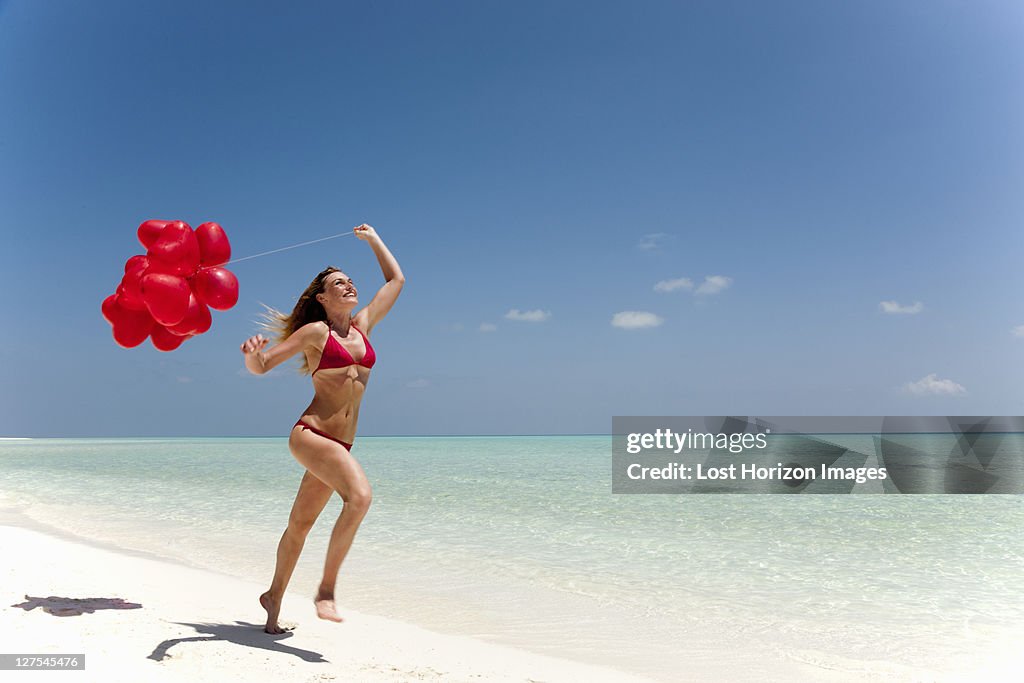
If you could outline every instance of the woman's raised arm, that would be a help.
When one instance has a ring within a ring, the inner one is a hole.
[[[377,258],[386,281],[367,306],[363,308],[357,316],[364,318],[361,322],[367,333],[384,317],[394,304],[404,285],[405,279],[398,262],[371,226],[364,224],[354,228],[356,236],[369,243]]]

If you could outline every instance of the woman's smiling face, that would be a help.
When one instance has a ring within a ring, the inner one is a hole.
[[[325,279],[323,292],[317,295],[317,299],[326,307],[329,303],[333,307],[338,305],[347,306],[355,306],[358,302],[358,293],[353,281],[342,272],[336,271],[329,274]]]

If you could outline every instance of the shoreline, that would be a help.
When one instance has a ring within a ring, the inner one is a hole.
[[[692,648],[686,670],[670,678],[649,677],[604,665],[547,655],[470,636],[446,634],[400,620],[352,610],[338,602],[345,623],[337,624],[317,619],[312,598],[289,590],[283,600],[281,626],[295,629],[279,636],[263,633],[264,613],[257,600],[266,585],[236,576],[104,542],[81,538],[8,509],[0,510],[0,543],[15,550],[6,566],[0,566],[0,625],[6,652],[50,656],[84,653],[89,681],[170,681],[279,680],[317,682],[335,680],[356,680],[369,683],[417,680],[464,681],[639,683],[673,680],[700,682],[769,680],[821,682],[1006,680],[1009,660],[989,662],[989,670],[972,672],[970,676],[913,669],[884,661],[824,661],[813,655],[751,662],[740,653],[698,646]],[[67,607],[70,600],[94,599],[100,608],[80,615],[58,616],[43,610]],[[73,674],[33,673],[32,680]],[[120,600],[139,609],[115,607]]]
[[[573,520],[573,506],[521,521],[519,511],[490,507],[452,487],[456,508],[398,494],[418,490],[407,481],[382,479],[378,526],[367,526],[366,553],[351,558],[338,606],[344,613],[418,630],[444,642],[432,647],[418,637],[397,640],[415,650],[403,674],[389,678],[350,667],[305,679],[380,680],[535,680],[779,681],[974,680],[984,671],[996,682],[1024,661],[1013,644],[1020,634],[1020,600],[992,601],[996,589],[1021,585],[1007,553],[1019,552],[1020,505],[964,505],[974,498],[908,499],[903,505],[855,505],[862,527],[890,532],[879,541],[849,528],[848,506],[815,499],[780,502],[771,509],[751,498],[741,506],[725,505],[730,499],[689,501],[694,523],[713,518],[691,544],[659,545],[679,530],[657,523],[664,506],[635,506],[634,528],[650,528],[649,541],[608,533],[581,522],[556,529],[551,520]],[[135,560],[146,564],[118,586],[160,573],[160,589],[203,617],[181,616],[171,624],[231,627],[224,638],[262,634],[263,611],[257,601],[273,563],[272,548],[277,539],[276,507],[252,502],[248,487],[222,491],[207,484],[237,467],[235,455],[206,448],[183,460],[174,451],[153,451],[167,466],[154,473],[133,447],[116,449],[83,452],[43,451],[52,460],[12,459],[12,488],[0,493],[0,525],[50,539],[40,549],[0,534],[12,550],[4,587],[11,590],[0,625],[7,632],[21,631],[26,621],[12,620],[23,597],[118,598],[147,605],[159,591],[151,586],[145,595],[61,591],[69,575],[85,574],[92,586],[106,580],[108,569]],[[321,533],[307,543],[307,568],[297,567],[282,613],[284,623],[299,617],[303,637],[311,619],[334,647],[350,640],[346,626],[317,621],[304,587],[315,585],[325,535]],[[807,527],[821,537],[842,539],[821,552],[791,542],[777,548],[755,540],[775,528],[802,524],[786,511],[795,506],[817,522]],[[544,660],[529,669],[440,666],[437,656],[462,656],[468,644],[485,664],[499,660],[487,648],[510,650],[512,662]],[[662,559],[645,564],[602,563],[588,543],[609,552],[636,542]],[[276,453],[257,454],[270,482],[285,481],[292,473],[275,463]],[[380,643],[395,644],[398,631],[386,629],[359,637]],[[218,635],[194,630],[171,654]],[[265,503],[292,492],[254,482]],[[112,631],[132,630],[132,612],[119,615]],[[914,538],[927,540],[927,548],[904,554],[904,543]],[[46,615],[50,624],[90,621],[100,614],[64,619]],[[503,520],[500,534],[473,520]],[[48,571],[50,583],[17,593]],[[164,669],[135,669],[136,676],[161,674]],[[940,543],[953,561],[927,549]],[[593,508],[593,497],[566,500]],[[61,557],[64,574],[45,565]],[[978,551],[970,563],[960,553],[967,547]],[[984,548],[975,545],[979,532],[991,540]],[[548,658],[560,663],[558,673],[549,672]],[[125,464],[128,476],[108,476]],[[460,542],[454,531],[473,538],[475,543]],[[259,648],[266,640],[233,644]],[[985,521],[996,510],[1003,510],[996,523]],[[907,532],[903,511],[915,521]],[[223,525],[192,523],[213,518]],[[529,544],[541,532],[546,543]],[[210,599],[220,607],[207,615]],[[561,551],[557,562],[544,554]],[[715,566],[722,580],[710,580]]]
[[[32,525],[20,526],[9,511],[0,520],[0,544],[18,550],[2,571],[4,607],[0,611],[0,629],[6,634],[4,650],[11,653],[55,654],[84,653],[90,680],[224,680],[247,679],[396,681],[409,679],[509,681],[649,681],[653,680],[607,667],[551,657],[467,637],[437,633],[409,623],[352,611],[338,604],[346,622],[339,624],[316,619],[312,599],[289,591],[284,597],[282,626],[291,626],[290,616],[299,617],[294,630],[282,635],[265,634],[258,596],[266,587],[249,581],[171,561],[48,534]],[[51,598],[99,598],[105,601],[94,613],[58,617],[42,609],[68,604]],[[104,609],[116,599],[143,606],[137,609]],[[26,597],[37,598],[34,609],[24,609]]]

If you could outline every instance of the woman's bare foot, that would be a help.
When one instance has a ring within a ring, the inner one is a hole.
[[[278,620],[281,604],[281,599],[273,599],[269,590],[261,595],[259,599],[260,603],[267,612],[267,621],[264,629],[266,633],[275,634],[282,634],[287,631],[278,625]]]
[[[317,612],[317,616],[322,619],[341,623],[344,619],[337,613],[333,594],[320,591],[315,599],[315,604]]]

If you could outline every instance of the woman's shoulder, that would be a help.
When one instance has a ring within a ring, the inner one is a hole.
[[[307,333],[312,330],[321,331],[325,331],[329,328],[327,322],[322,320],[318,320],[316,321],[308,322],[298,328],[295,332],[305,332]]]
[[[329,333],[329,325],[324,321],[314,321],[305,324],[297,329],[295,333],[301,336],[308,341],[318,340],[326,337]]]

